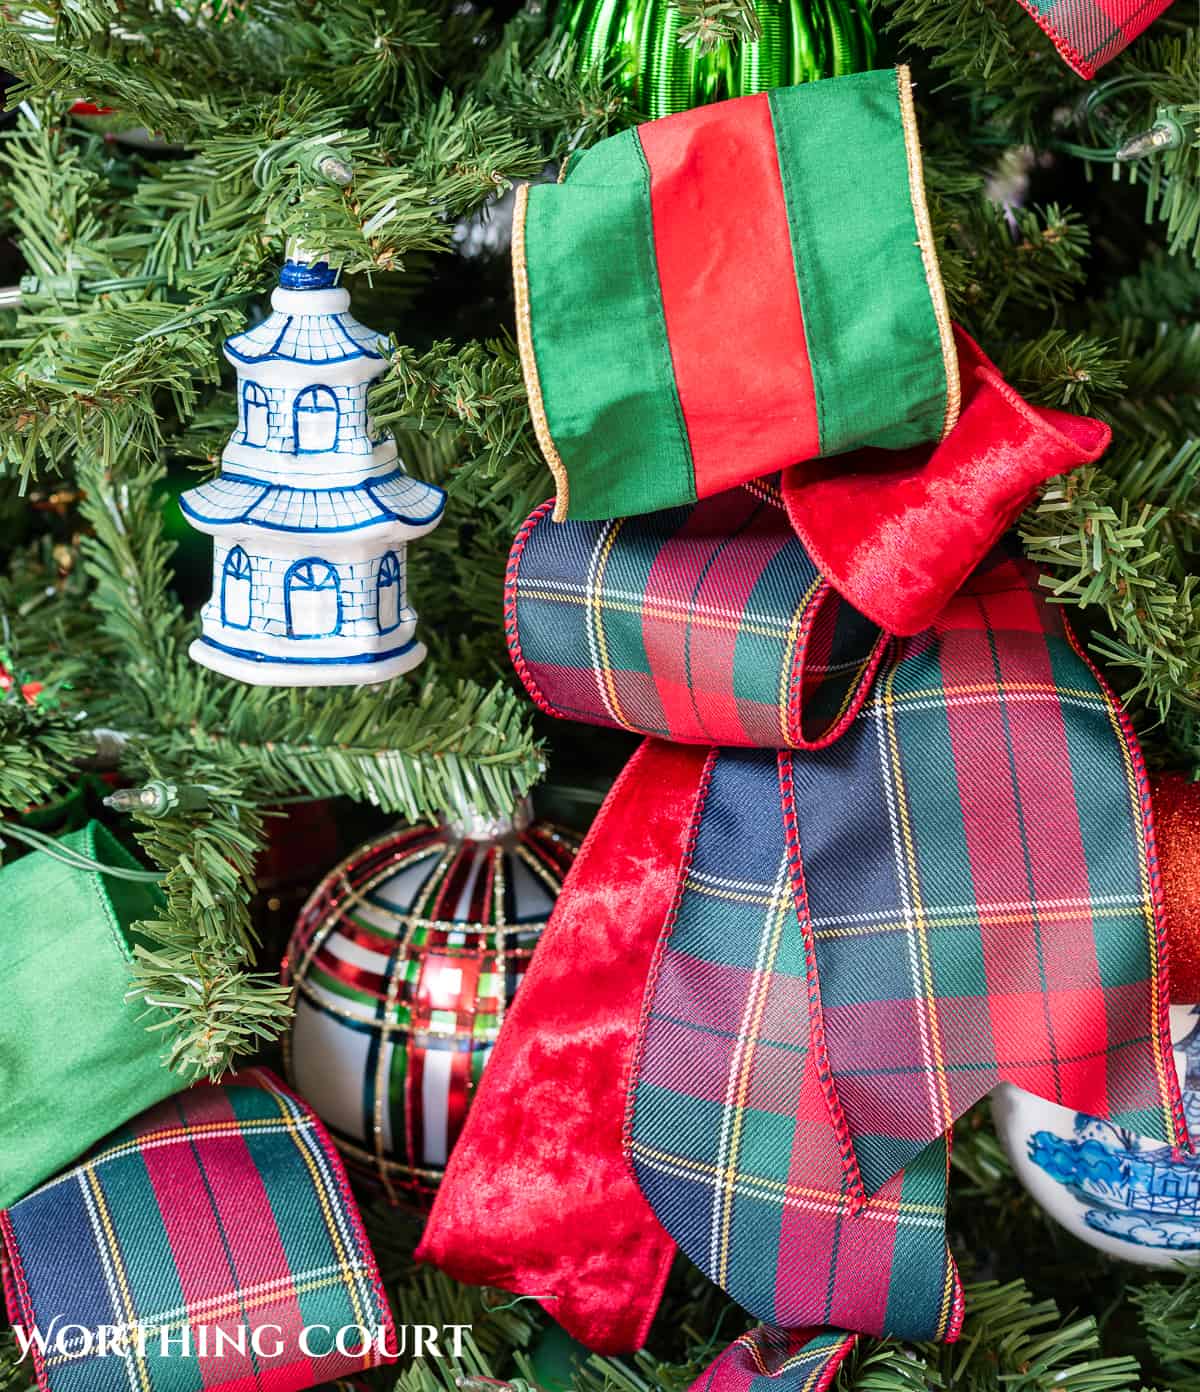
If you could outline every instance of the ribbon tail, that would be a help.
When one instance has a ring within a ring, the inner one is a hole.
[[[1125,713],[1075,647],[1059,613],[1042,598],[1033,568],[998,554],[972,577],[927,633],[903,643],[851,729],[832,749],[784,758],[780,793],[796,848],[791,865],[798,917],[815,946],[828,1062],[867,1193],[872,1193],[1001,1081],[1176,1146],[1187,1141],[1170,1047],[1163,924],[1146,777]]]
[[[858,1335],[838,1330],[785,1330],[771,1326],[760,1326],[743,1335],[728,1346],[690,1386],[689,1392],[824,1392],[832,1383],[842,1363],[856,1345]]]
[[[945,1238],[948,1139],[940,1134],[868,1198],[829,1088],[810,964],[789,884],[790,854],[778,792],[776,757],[768,752],[720,751],[709,764],[682,862],[679,887],[650,976],[626,1136],[631,1166],[649,1203],[685,1254],[757,1319],[786,1328],[833,1327],[919,1339],[952,1339],[961,1317],[961,1290]]]
[[[417,1255],[466,1283],[490,1285],[537,1298],[570,1334],[599,1352],[618,1353],[640,1348],[655,1313],[676,1247],[643,1198],[623,1156],[622,1142],[625,1090],[638,1034],[645,984],[661,928],[670,907],[708,751],[647,740],[615,782],[581,849],[500,1035],[444,1177]]]

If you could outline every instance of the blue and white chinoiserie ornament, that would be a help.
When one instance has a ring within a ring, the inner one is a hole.
[[[202,633],[189,648],[193,660],[231,677],[263,686],[310,686],[378,683],[420,664],[427,651],[415,636],[416,616],[406,595],[406,543],[434,529],[446,504],[444,491],[406,475],[392,437],[378,433],[367,412],[367,388],[387,367],[381,336],[350,317],[348,293],[326,263],[288,260],[272,295],[272,313],[257,326],[226,341],[225,353],[237,372],[239,421],[224,451],[219,476],[181,495],[181,507],[192,526],[214,537],[214,591],[202,612]]]
[[[1005,1083],[993,1093],[993,1113],[1000,1138],[1022,1183],[1041,1208],[1075,1236],[1107,1254],[1149,1266],[1169,1267],[1200,1261],[1200,1154],[1173,1158],[1170,1147],[1103,1120],[1060,1107]],[[1171,1027],[1175,1058],[1190,1135],[1200,1139],[1200,1005],[1171,1006]]]

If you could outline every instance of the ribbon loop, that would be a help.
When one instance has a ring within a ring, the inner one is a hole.
[[[857,1336],[836,1331],[784,1330],[769,1326],[760,1326],[735,1339],[692,1384],[688,1392],[783,1392],[823,1392],[831,1385],[838,1370],[855,1345]]]
[[[837,738],[850,724],[888,647],[890,640],[838,596],[820,574],[792,530],[776,486],[757,483],[683,509],[606,522],[552,524],[549,503],[534,511],[516,536],[505,581],[506,628],[512,660],[533,699],[550,714],[683,742],[745,747],[819,748]]]
[[[895,450],[940,437],[953,426],[958,407],[958,370],[925,196],[908,68],[871,71],[747,96],[650,122],[600,142],[571,160],[561,184],[532,184],[519,192],[514,210],[513,259],[518,336],[535,431],[558,488],[557,518],[592,520],[673,508],[763,477],[796,461],[873,445]]]

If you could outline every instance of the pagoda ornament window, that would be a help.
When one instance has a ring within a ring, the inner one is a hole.
[[[297,454],[333,451],[338,445],[340,412],[336,395],[330,387],[322,385],[311,385],[298,393],[294,406],[294,447]]]
[[[340,631],[342,620],[341,588],[337,571],[332,565],[318,558],[307,558],[292,564],[285,578],[285,608],[288,636],[298,638],[334,636]]]
[[[379,563],[376,588],[377,600],[377,625],[380,633],[388,633],[399,626],[401,612],[401,597],[403,578],[400,562],[395,552],[387,552]]]
[[[249,629],[251,620],[253,592],[252,565],[246,552],[240,545],[232,547],[226,557],[223,567],[221,586],[221,607],[222,621],[228,628]]]
[[[265,390],[260,384],[252,381],[245,381],[242,395],[243,421],[243,443],[252,447],[261,448],[267,445],[269,433],[269,399]]]

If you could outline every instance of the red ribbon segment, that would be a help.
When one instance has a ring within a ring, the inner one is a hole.
[[[677,388],[692,453],[697,497],[731,488],[744,479],[746,422],[752,421],[756,453],[781,464],[820,453],[818,415],[769,100],[763,93],[642,125],[637,131],[650,173],[650,192],[657,270]]]

